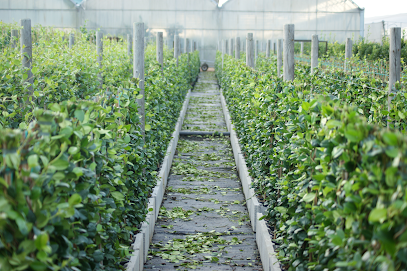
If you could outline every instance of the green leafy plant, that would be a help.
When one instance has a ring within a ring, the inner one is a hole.
[[[131,244],[147,212],[147,201],[156,182],[156,176],[168,145],[187,91],[191,86],[192,79],[199,71],[199,57],[197,52],[190,55],[181,55],[178,68],[173,57],[166,58],[163,71],[151,55],[155,53],[152,48],[147,48],[146,59],[150,59],[146,65],[146,132],[144,141],[140,130],[138,110],[139,89],[132,78],[131,58],[127,56],[126,44],[104,39],[104,55],[101,69],[96,61],[96,50],[88,35],[77,33],[75,47],[70,50],[62,48],[68,44],[61,42],[62,32],[52,29],[39,27],[33,30],[34,47],[33,72],[34,76],[33,95],[28,92],[29,87],[19,66],[20,57],[19,52],[8,47],[4,49],[0,70],[1,99],[0,136],[2,160],[0,166],[0,270],[123,270],[131,254]],[[167,49],[165,55],[171,56]]]
[[[406,197],[406,162],[407,140],[405,136],[404,111],[406,107],[404,87],[395,95],[390,112],[387,111],[387,97],[384,91],[380,91],[380,82],[362,77],[356,78],[343,73],[339,74],[326,70],[310,75],[308,66],[296,65],[296,79],[292,82],[284,82],[276,76],[275,62],[258,59],[256,71],[246,67],[242,60],[236,60],[226,56],[222,70],[220,53],[216,62],[217,75],[227,102],[257,193],[268,209],[266,219],[272,231],[272,236],[277,245],[278,256],[283,266],[289,270],[403,270],[407,268],[405,257],[407,249],[405,241]],[[391,129],[386,129],[388,116],[391,122]]]

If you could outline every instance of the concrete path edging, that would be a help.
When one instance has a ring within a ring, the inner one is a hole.
[[[160,170],[158,174],[158,181],[152,192],[152,196],[149,198],[148,207],[149,211],[144,222],[142,224],[140,231],[136,236],[132,247],[134,251],[126,268],[127,271],[142,271],[148,255],[148,249],[150,245],[154,231],[155,222],[156,222],[164,195],[167,180],[178,141],[182,125],[185,118],[191,94],[191,90],[188,90],[186,97],[177,122],[170,142]]]
[[[242,185],[253,230],[256,234],[256,240],[260,255],[264,271],[281,271],[279,262],[276,256],[269,232],[265,221],[260,219],[266,211],[266,209],[258,200],[254,190],[251,186],[252,180],[249,174],[245,159],[240,147],[238,138],[227,107],[226,101],[223,95],[222,89],[220,89],[221,102],[228,131],[230,132],[230,139],[235,159],[236,167],[237,168]]]

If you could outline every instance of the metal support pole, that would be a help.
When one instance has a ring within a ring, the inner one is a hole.
[[[285,25],[284,26],[284,51],[283,68],[284,74],[283,72],[283,77],[285,81],[292,81],[294,78],[294,24],[287,24]]]
[[[12,30],[11,31],[11,47],[14,48],[12,49],[17,48],[18,32],[19,31],[14,29]]]
[[[72,49],[74,45],[75,41],[74,33],[70,33],[69,36],[69,48]]]
[[[128,56],[131,56],[132,54],[132,36],[129,34],[127,34],[127,50]]]
[[[138,104],[138,112],[140,116],[140,126],[143,137],[145,140],[145,89],[144,82],[145,78],[144,71],[144,58],[145,60],[144,53],[145,53],[144,48],[144,38],[145,34],[144,23],[134,23],[133,28],[133,36],[134,40],[133,45],[133,77],[139,79],[139,86],[141,98],[137,100]]]
[[[27,73],[23,74],[28,76],[27,77],[23,82],[27,82],[31,85],[28,88],[29,93],[32,94],[33,90],[33,85],[32,62],[32,48],[31,25],[31,19],[22,19],[21,21],[21,25],[22,27],[20,35],[21,35],[20,42],[21,47],[22,63],[22,67],[25,71]]]
[[[236,37],[235,46],[235,57],[236,59],[240,59],[240,37]]]
[[[163,32],[158,32],[156,38],[156,56],[157,60],[161,66],[162,71],[163,69],[163,45],[164,47],[163,40]]]
[[[230,54],[229,52],[230,56],[232,56],[233,58],[234,52],[234,40],[232,37],[230,40]]]
[[[317,68],[318,66],[318,62],[319,46],[319,42],[318,35],[312,35],[311,53],[311,74],[313,74],[316,67]]]
[[[301,42],[301,51],[300,56],[303,57],[304,49],[304,42]]]
[[[254,68],[254,46],[253,33],[249,33],[247,34],[246,43],[246,64],[249,68],[250,67]]]
[[[225,40],[225,54],[229,54],[229,45],[228,47],[229,43],[228,45],[228,40]]]
[[[177,64],[177,68],[179,64],[179,55],[180,51],[179,46],[179,35],[174,35],[174,59],[175,57]]]
[[[401,65],[401,27],[391,27],[390,30],[390,35],[389,42],[390,40],[389,57],[389,77],[388,100],[388,112],[390,112],[391,108],[392,97],[389,95],[392,94],[395,89],[395,83],[400,81]],[[390,128],[390,115],[388,117],[387,127]]]
[[[345,68],[344,66],[345,73],[348,69],[348,62],[352,57],[352,46],[353,46],[351,38],[347,38],[346,42],[345,51]]]
[[[267,41],[266,52],[266,58],[269,58],[270,57],[271,45],[271,40],[269,40]]]

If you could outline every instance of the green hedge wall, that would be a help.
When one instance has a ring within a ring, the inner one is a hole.
[[[76,34],[76,44],[72,50],[66,48],[66,43],[61,43],[61,31],[40,28],[33,31],[33,36],[47,35],[48,39],[42,43],[35,44],[33,49],[34,95],[31,100],[26,92],[28,86],[21,83],[24,79],[19,62],[21,57],[18,51],[6,47],[0,61],[0,96],[2,100],[0,120],[0,139],[2,159],[0,167],[0,270],[121,270],[132,254],[130,246],[146,215],[148,198],[156,182],[157,172],[164,156],[186,94],[199,70],[199,56],[197,52],[191,54],[189,63],[187,55],[181,55],[178,68],[169,50],[165,48],[164,72],[154,59],[155,47],[151,44],[146,50],[146,134],[144,142],[140,131],[137,110],[138,89],[132,79],[132,65],[127,53],[126,44],[104,40],[104,55],[102,71],[96,63],[96,47],[91,43],[88,35]],[[103,85],[100,90],[98,78],[100,72],[103,79]]]
[[[274,61],[261,65],[258,59],[257,71],[247,68],[242,60],[236,60],[227,56],[222,70],[220,54],[217,55],[217,75],[227,102],[257,193],[269,210],[265,218],[269,224],[281,264],[288,270],[407,270],[407,234],[406,230],[407,206],[407,196],[405,188],[407,184],[407,140],[405,135],[397,131],[384,128],[388,113],[379,110],[387,103],[381,100],[381,93],[369,88],[380,82],[370,82],[363,78],[355,80],[342,75],[319,71],[313,76],[309,76],[309,67],[296,65],[296,79],[292,82],[284,82],[275,75]],[[405,133],[405,109],[405,89],[397,95],[399,104],[393,108],[392,123],[398,122]],[[343,82],[334,81],[340,76]]]

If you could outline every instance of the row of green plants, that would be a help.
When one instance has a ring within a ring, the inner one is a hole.
[[[381,43],[372,42],[365,39],[361,39],[353,42],[352,51],[354,56],[361,60],[365,59],[371,61],[389,61],[389,49],[390,45],[389,41],[389,37],[384,37]],[[338,57],[343,58],[345,54],[345,43],[333,42],[328,42],[328,49],[325,43],[319,43],[319,55],[326,57]],[[407,60],[407,44],[406,40],[405,33],[403,33],[401,41],[401,57]],[[305,42],[303,51],[306,56],[311,54],[311,42]],[[294,49],[296,54],[300,54],[301,50],[301,43],[295,43],[295,47]]]
[[[393,98],[401,104],[392,108],[390,114],[392,123],[398,122],[395,115],[399,116],[403,134],[393,127],[387,130],[387,104],[380,91],[380,82],[363,78],[354,78],[346,74],[339,75],[328,70],[320,70],[311,76],[309,66],[296,65],[295,81],[285,82],[276,76],[275,60],[269,61],[258,59],[256,71],[247,67],[243,61],[226,56],[222,69],[221,56],[218,52],[216,64],[216,73],[226,99],[238,137],[259,197],[268,208],[265,218],[269,225],[277,254],[284,270],[407,270],[407,233],[406,229],[407,207],[407,139],[405,135],[405,90]]]
[[[4,46],[0,63],[0,139],[2,160],[0,166],[0,270],[123,270],[131,255],[131,245],[146,215],[148,199],[156,182],[158,170],[163,159],[186,94],[199,71],[199,57],[198,52],[180,56],[178,67],[169,50],[165,49],[165,58],[163,71],[155,58],[155,45],[150,45],[146,48],[145,95],[146,120],[145,139],[141,133],[138,111],[139,89],[137,80],[132,79],[132,60],[127,55],[126,43],[104,39],[102,68],[96,61],[96,47],[85,34],[76,33],[75,47],[69,50],[66,39],[62,42],[63,32],[39,27],[32,30],[40,42],[33,44],[33,76],[32,95],[25,76],[26,71],[21,70],[21,56],[19,50]]]
[[[295,74],[298,84],[302,90],[312,94],[313,90],[317,93],[321,91],[328,91],[333,98],[342,100],[345,103],[358,107],[358,112],[366,117],[369,123],[374,123],[382,127],[389,126],[399,130],[404,133],[407,133],[407,124],[406,120],[407,112],[407,87],[402,83],[407,81],[406,74],[402,74],[401,81],[396,83],[395,88],[391,96],[391,106],[389,111],[388,104],[388,86],[387,82],[379,78],[372,78],[363,70],[347,73],[342,70],[338,70],[334,67],[321,70],[312,76],[310,74],[310,68],[309,64],[297,63]],[[269,58],[259,57],[256,62],[256,70],[262,74],[268,75],[270,79],[283,80],[277,77],[276,57]],[[283,68],[280,73],[283,74]],[[387,122],[390,118],[390,123]]]

